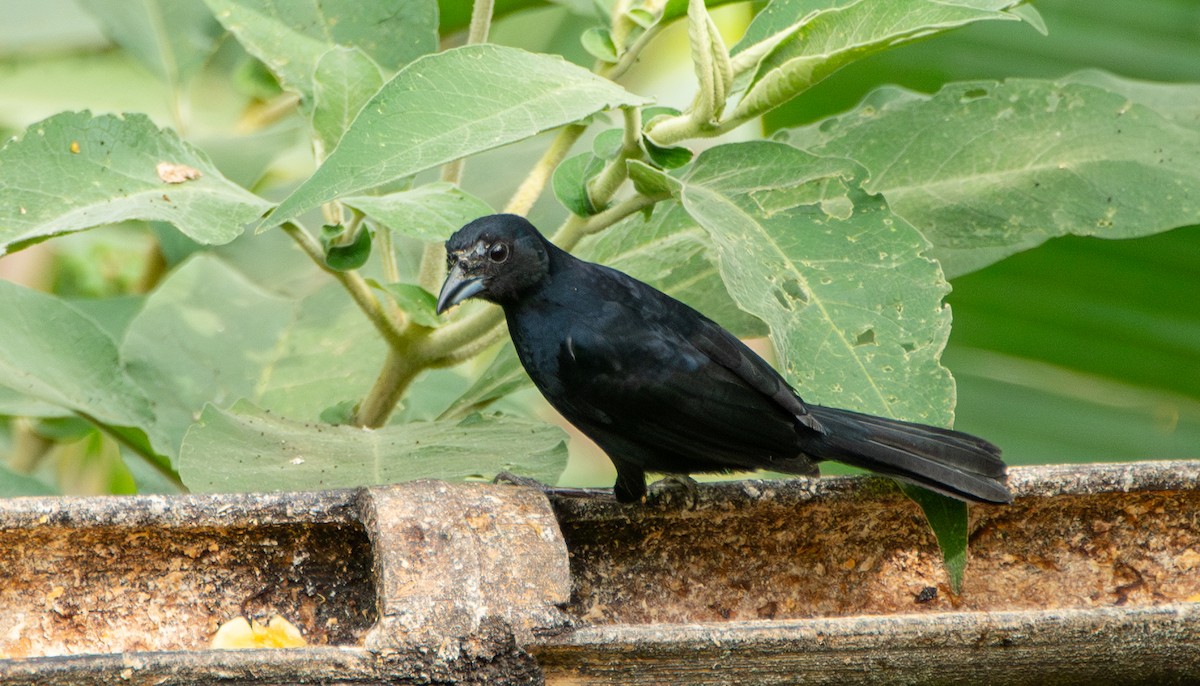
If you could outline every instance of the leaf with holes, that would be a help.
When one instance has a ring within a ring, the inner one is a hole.
[[[784,134],[789,142],[821,154],[853,157],[871,173],[863,188],[881,195],[934,244],[934,253],[950,276],[965,274],[1060,235],[1072,234],[1122,238],[1146,235],[1200,222],[1200,131],[1194,123],[1200,104],[1200,89],[1186,85],[1143,84],[1085,73],[1054,81],[1016,79],[1004,82],[953,83],[931,97],[890,88],[874,92],[858,109],[813,126]]]
[[[785,375],[808,401],[935,425],[950,423],[955,389],[949,373],[938,361],[949,331],[950,314],[941,301],[948,288],[936,263],[922,256],[927,244],[916,230],[890,211],[882,199],[862,193],[854,179],[862,170],[848,160],[817,157],[779,143],[755,142],[719,146],[702,153],[682,180],[682,205],[710,235],[725,284],[739,307],[767,323]]]

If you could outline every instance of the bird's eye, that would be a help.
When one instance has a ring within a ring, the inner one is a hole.
[[[495,263],[503,263],[509,258],[509,249],[507,245],[503,243],[497,243],[488,248],[488,258]]]

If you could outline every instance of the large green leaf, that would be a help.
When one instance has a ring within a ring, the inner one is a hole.
[[[221,28],[207,8],[196,2],[179,2],[171,0],[81,0],[80,4],[99,22],[105,32],[111,39],[167,83],[175,87],[185,82],[200,69],[215,49],[215,41],[221,34]]]
[[[154,402],[158,417],[153,430],[159,444],[171,447],[168,454],[175,455],[184,434],[207,402],[225,406],[246,397],[288,417],[314,421],[324,409],[341,401],[357,398],[367,391],[383,355],[382,344],[342,291],[331,285],[298,303],[264,291],[218,259],[200,254],[179,268],[149,297],[143,309],[129,327],[122,350],[132,375]]]
[[[846,159],[818,158],[780,143],[756,142],[718,146],[701,154],[682,181],[683,206],[712,237],[722,276],[735,303],[768,324],[784,375],[810,401],[931,424],[947,425],[952,417],[954,382],[937,360],[949,332],[950,316],[941,299],[949,289],[937,265],[922,254],[927,245],[918,232],[891,211],[881,199],[867,195],[852,184],[860,169]]]
[[[434,0],[407,0],[398,3],[366,2],[359,0],[324,0],[318,3],[298,3],[285,0],[205,0],[216,17],[250,53],[263,62],[289,87],[306,96],[312,94],[313,76],[322,57],[332,49],[341,46],[358,48],[390,73],[420,56],[437,50],[437,8]]]
[[[976,1],[930,0],[843,0],[823,9],[806,0],[775,0],[751,29],[750,38],[738,46],[744,58],[753,57],[752,64],[736,65],[743,69],[754,67],[754,75],[730,118],[738,121],[755,116],[779,105],[848,64],[891,47],[954,28],[985,20],[1018,20],[1019,16],[1009,11],[1023,0],[980,0]]]
[[[487,44],[467,46],[423,57],[404,68],[370,100],[325,162],[269,216],[262,226],[276,226],[339,196],[366,190],[458,158],[511,143],[613,107],[644,103],[643,99],[562,59]]]
[[[217,244],[230,241],[241,233],[244,225],[260,216],[269,203],[224,178],[204,154],[178,138],[173,131],[158,129],[145,115],[93,115],[89,112],[61,113],[31,126],[21,137],[9,141],[0,151],[0,254],[53,236],[131,219],[164,221],[173,224],[192,239],[202,243]],[[159,164],[188,166],[200,176],[176,183],[165,183]]]
[[[460,421],[414,422],[371,430],[345,426],[322,426],[295,422],[244,404],[227,411],[209,405],[185,437],[181,453],[180,471],[185,484],[194,491],[247,491],[353,487],[425,478],[458,480],[493,476],[499,471],[507,469],[553,484],[566,462],[565,435],[559,428],[537,422],[509,417],[473,415]]]
[[[423,185],[413,189],[377,196],[355,196],[344,198],[344,203],[358,209],[396,233],[423,240],[443,242],[460,227],[472,220],[495,211],[483,201],[448,183],[437,182]]]
[[[364,52],[357,48],[335,47],[319,59],[313,75],[313,92],[310,107],[312,124],[324,151],[332,150],[363,106],[384,83],[383,75],[377,64]]]
[[[29,397],[75,412],[107,425],[144,429],[153,423],[154,412],[148,400],[126,374],[113,341],[101,328],[60,299],[0,280],[0,321],[5,322],[0,335],[0,384]]]
[[[894,210],[916,225],[934,245],[933,253],[950,276],[964,274],[1059,235],[1076,234],[1118,238],[1146,235],[1200,221],[1200,132],[1193,115],[1200,106],[1200,88],[1144,85],[1086,74],[1055,81],[1021,80],[953,84],[930,97],[892,89],[877,91],[855,111],[813,127],[788,133],[791,143],[825,154],[852,157],[871,172],[864,188],[884,195]]]

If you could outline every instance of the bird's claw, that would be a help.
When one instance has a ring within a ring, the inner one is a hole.
[[[699,499],[698,483],[689,476],[669,475],[650,485],[646,498],[647,505],[664,509],[694,510]]]

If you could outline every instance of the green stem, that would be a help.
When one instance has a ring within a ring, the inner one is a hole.
[[[423,288],[432,293],[436,293],[445,274],[443,266],[446,258],[444,248],[439,242],[429,242],[424,245],[417,278],[418,284]]]
[[[384,425],[410,384],[424,366],[415,363],[405,348],[391,348],[389,352],[383,368],[374,385],[357,410],[352,421],[355,425],[373,428],[377,428]]]
[[[293,222],[287,222],[281,227],[299,246],[313,262],[340,282],[363,312],[393,349],[405,347],[408,343],[406,321],[394,319],[388,314],[365,281],[356,271],[339,271],[328,267],[325,262],[323,250],[320,245],[305,229]]]
[[[599,208],[608,203],[628,177],[627,160],[642,157],[641,142],[641,119],[640,110],[634,107],[628,107],[622,109],[624,126],[622,147],[615,158],[609,161],[599,174],[588,185],[588,191],[593,207]]]
[[[649,196],[638,194],[612,206],[602,212],[585,219],[573,216],[566,221],[553,236],[551,240],[562,249],[572,251],[584,237],[598,233],[620,221],[669,197],[665,195],[657,196]]]
[[[526,215],[540,196],[554,171],[586,129],[584,125],[570,125],[562,129],[513,195],[503,211],[507,213]]]
[[[600,75],[611,80],[615,81],[622,77],[638,60],[642,51],[654,37],[656,37],[661,29],[660,25],[656,24],[649,28],[638,37],[625,53],[623,53],[617,63],[600,71]]]

